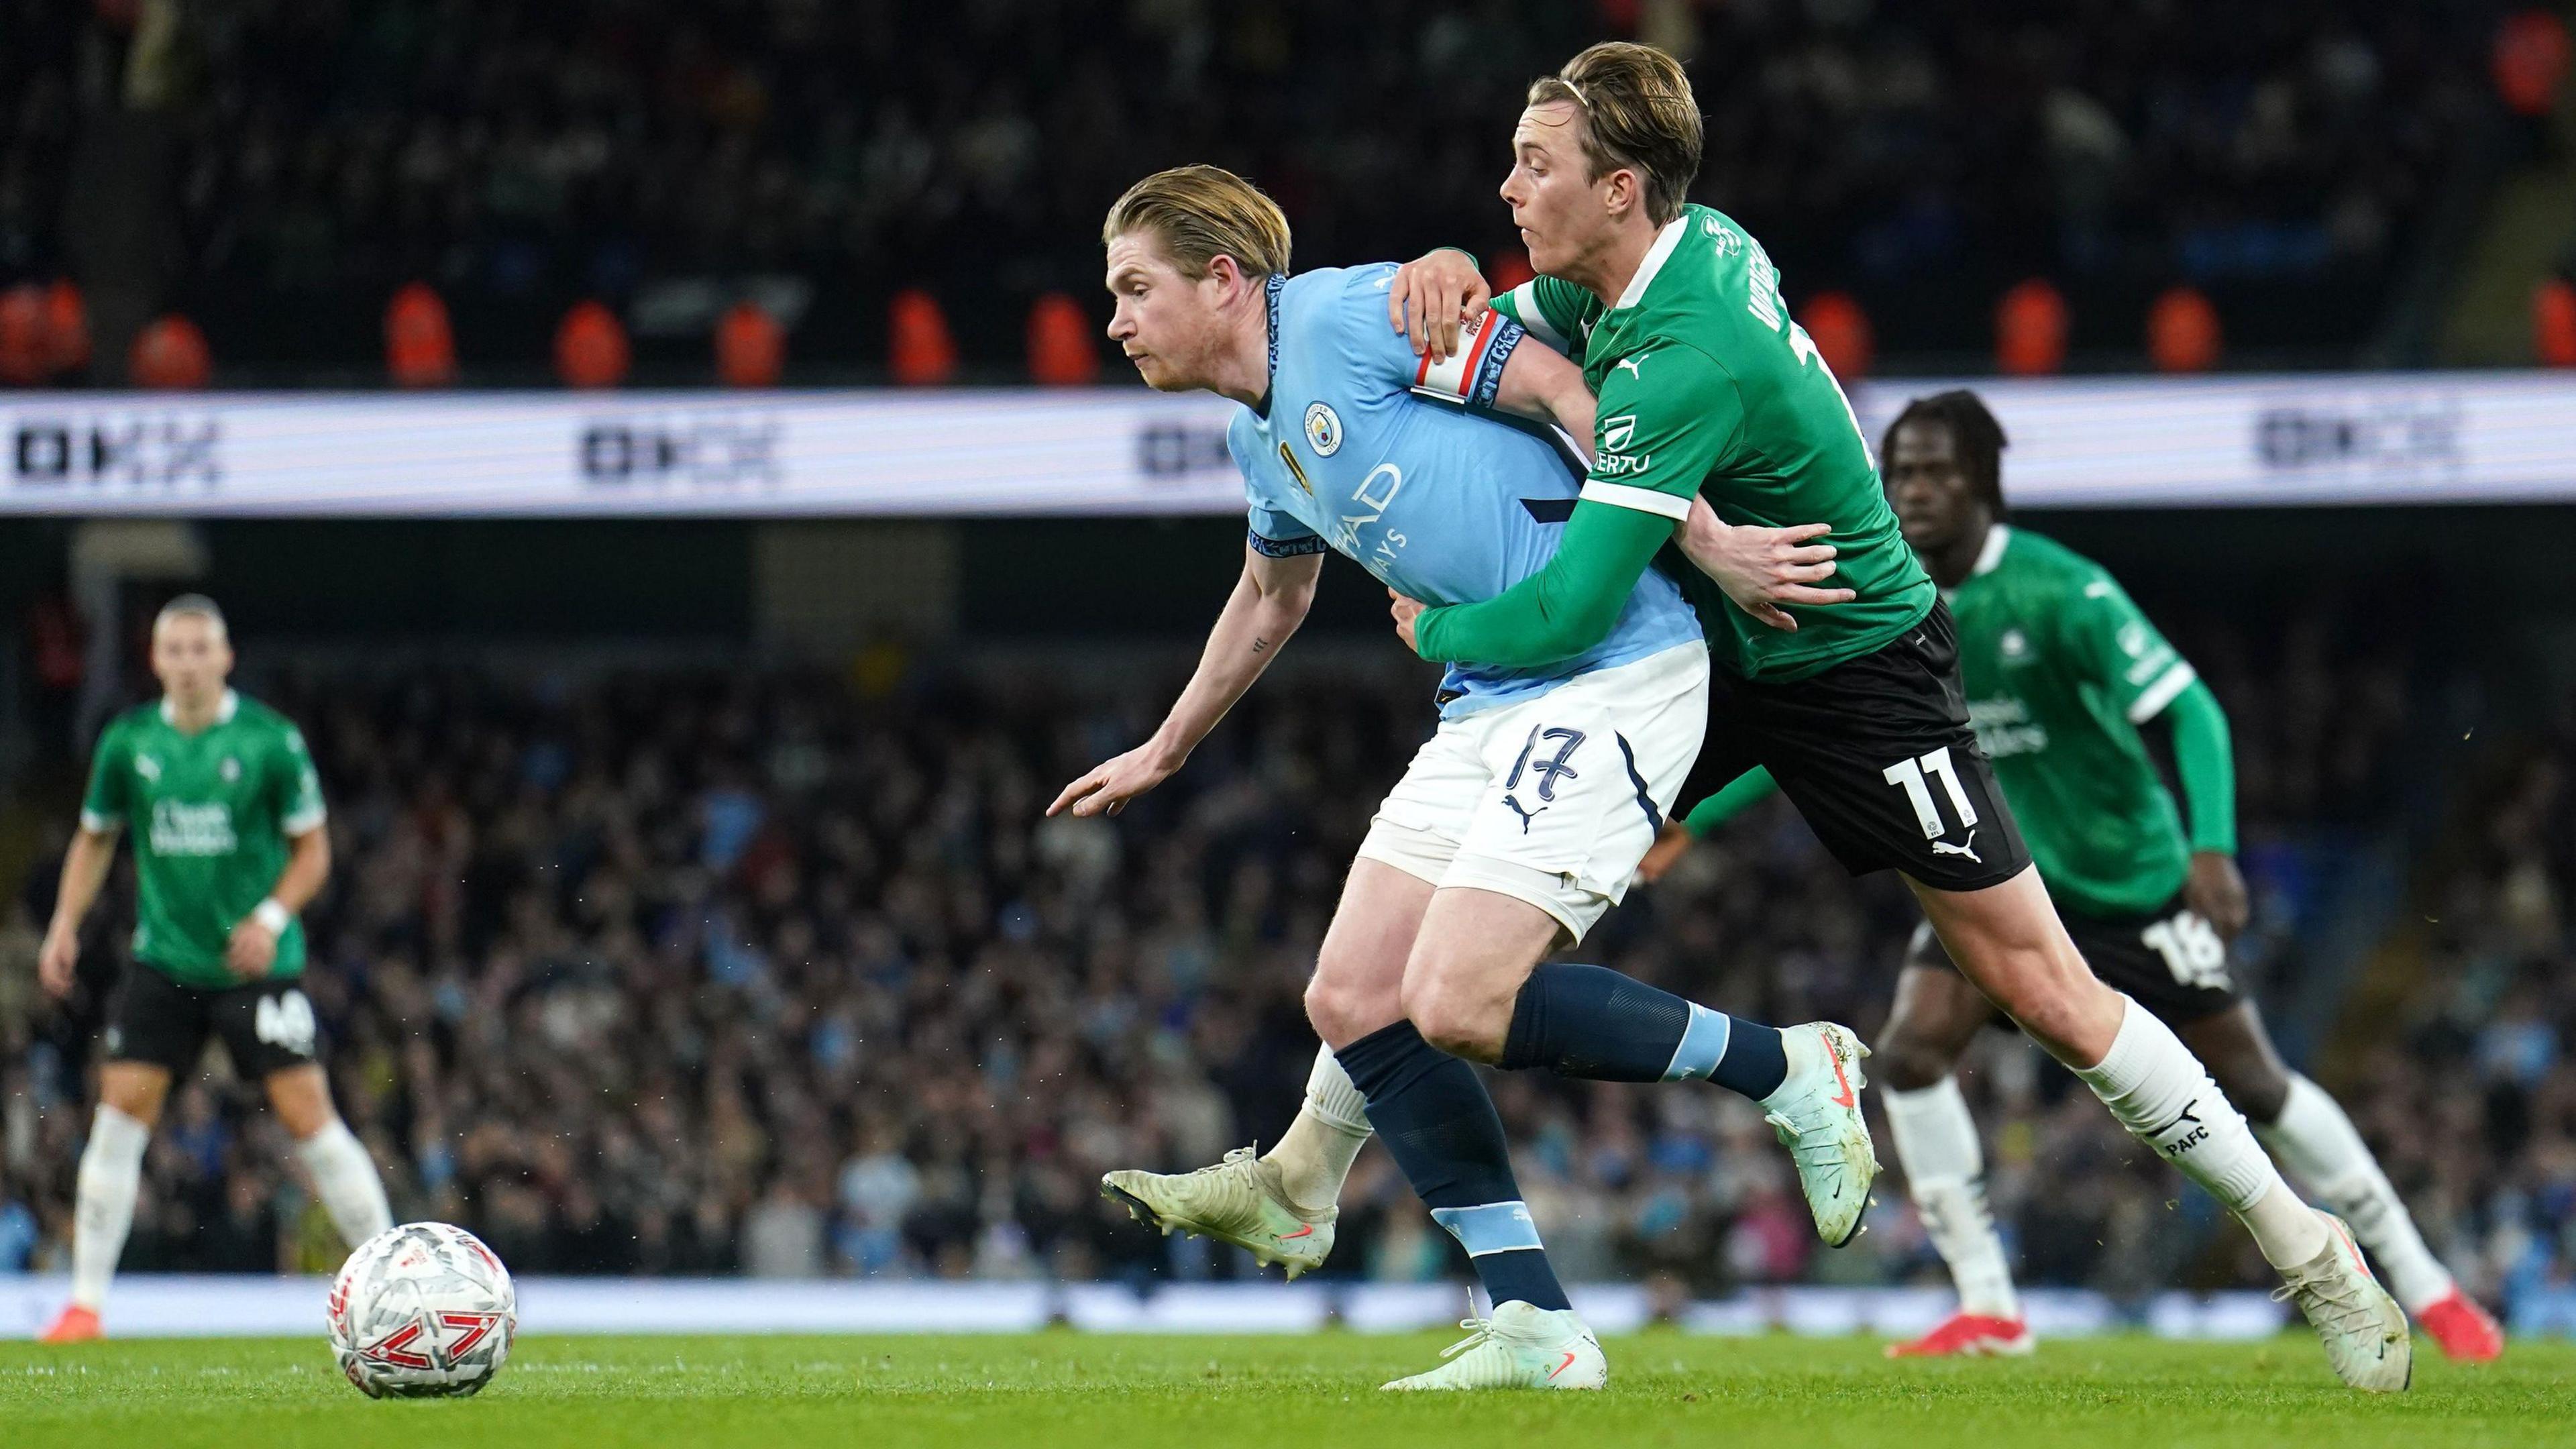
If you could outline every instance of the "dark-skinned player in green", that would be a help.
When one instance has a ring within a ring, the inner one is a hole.
[[[2243,1220],[2319,1334],[2337,1375],[2363,1390],[2400,1391],[2411,1379],[2411,1346],[2402,1309],[2368,1273],[2342,1222],[2299,1201],[2200,1061],[2162,1020],[2096,979],[2058,918],[1969,723],[1950,613],[1904,543],[1864,438],[1828,367],[1782,304],[1778,272],[1760,246],[1727,216],[1684,200],[1701,158],[1701,115],[1678,61],[1648,46],[1596,45],[1530,88],[1502,192],[1540,278],[1505,298],[1491,298],[1469,257],[1439,250],[1407,266],[1390,289],[1391,320],[1442,334],[1488,302],[1578,358],[1598,399],[1595,466],[1549,565],[1491,601],[1436,608],[1396,598],[1397,632],[1426,659],[1506,666],[1575,654],[1601,638],[1642,571],[1661,562],[1698,606],[1714,665],[1710,725],[1699,768],[1711,779],[1766,766],[1827,846],[1855,873],[1899,869],[1964,976],[2099,1095],[2121,1123]],[[1822,605],[1730,600],[1684,559],[1710,544],[1690,504],[1703,497],[1721,525],[1824,523],[1845,602]],[[1769,604],[1788,613],[1795,630],[1769,630],[1748,610]]]
[[[1952,391],[1914,400],[1891,423],[1883,444],[1885,488],[1910,547],[1942,590],[1958,626],[1961,672],[1975,729],[2070,935],[2099,976],[2171,1025],[2254,1122],[2257,1135],[2313,1197],[2347,1219],[2403,1304],[2450,1358],[2487,1362],[2502,1351],[2502,1330],[2435,1259],[2350,1119],[2319,1085],[2285,1067],[2255,1008],[2230,973],[2227,945],[2248,920],[2247,890],[2235,862],[2234,781],[2228,721],[2213,692],[2099,565],[2036,533],[2009,524],[2000,477],[2005,431],[1974,392]],[[1959,1312],[1894,1355],[2025,1354],[2033,1345],[1986,1202],[1979,1137],[1953,1069],[1995,1008],[1958,971],[1927,925],[1911,941],[1877,1051],[1883,1105],[1910,1192],[1960,1291]],[[1657,878],[1690,843],[1770,792],[1768,772],[1757,770],[1730,783],[1665,832],[1640,874]],[[2152,759],[2142,730],[2166,728],[2189,828]]]

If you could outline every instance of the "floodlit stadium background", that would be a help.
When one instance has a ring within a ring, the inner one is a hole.
[[[2214,684],[2234,723],[2254,925],[2245,961],[2285,1050],[2345,1098],[2444,1259],[2523,1331],[2576,1328],[2576,1013],[2568,900],[2576,871],[2576,124],[2564,4],[1876,4],[1869,0],[1245,6],[374,0],[212,9],[158,0],[0,1],[0,1122],[0,1334],[30,1332],[58,1300],[95,1030],[123,937],[105,911],[66,1010],[35,992],[34,954],[96,725],[143,690],[142,624],[182,588],[218,597],[243,648],[241,683],[306,727],[332,802],[336,876],[310,920],[335,1089],[405,1215],[466,1223],[527,1276],[530,1326],[607,1327],[1413,1326],[1454,1317],[1460,1262],[1373,1148],[1321,1283],[1267,1287],[1241,1258],[1136,1228],[1093,1194],[1104,1166],[1194,1166],[1287,1122],[1312,1048],[1297,995],[1358,832],[1428,721],[1430,675],[1388,637],[1377,589],[1343,563],[1283,664],[1177,778],[1114,824],[1037,819],[1056,786],[1151,728],[1241,556],[1222,401],[1146,394],[1100,339],[1098,215],[1128,180],[1181,160],[1232,165],[1282,199],[1308,267],[1469,245],[1503,281],[1522,265],[1494,187],[1522,85],[1594,38],[1637,35],[1689,55],[1711,136],[1698,190],[1760,237],[1870,427],[1936,384],[1981,387],[2004,420],[2015,517],[2107,563]],[[1820,1251],[1760,1122],[1722,1093],[1497,1081],[1547,1241],[1596,1324],[1915,1328],[1940,1309],[1943,1275],[1893,1180],[1855,1248]],[[2260,1298],[2156,1297],[2269,1286],[2252,1248],[2025,1045],[1994,1036],[1969,1073],[2009,1240],[2043,1332],[2134,1319],[2176,1333],[2267,1329]],[[1776,804],[1616,914],[1597,939],[1607,964],[1770,1019],[1880,1022],[1911,907],[1890,879],[1849,882]],[[117,1312],[133,1325],[303,1329],[339,1249],[265,1118],[221,1066],[174,1098],[152,1152]]]

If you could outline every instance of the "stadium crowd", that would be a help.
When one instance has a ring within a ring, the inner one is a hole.
[[[569,302],[595,296],[628,311],[640,337],[689,308],[662,283],[787,277],[799,358],[848,368],[878,363],[888,294],[924,286],[948,309],[971,364],[1013,364],[1032,297],[1096,293],[1098,216],[1127,182],[1163,164],[1215,160],[1259,179],[1287,204],[1306,265],[1379,258],[1453,240],[1501,255],[1513,237],[1494,190],[1524,85],[1594,38],[1632,33],[1691,55],[1710,145],[1696,195],[1739,216],[1782,262],[1795,302],[1825,286],[1857,294],[1889,351],[1951,356],[1985,349],[1996,297],[2023,277],[2053,276],[2076,301],[2076,345],[2134,351],[2145,300],[2185,279],[2217,296],[2232,336],[2254,347],[2346,356],[2374,316],[2406,240],[2428,221],[2496,100],[2483,72],[2502,6],[2413,0],[2354,7],[2307,0],[1885,5],[1866,0],[1320,3],[1277,7],[1141,0],[1123,5],[659,0],[363,0],[218,6],[0,0],[0,287],[71,270],[64,221],[89,116],[126,104],[166,117],[166,258],[144,258],[225,358],[302,365],[372,359],[386,297],[421,280],[447,294],[468,352],[531,360]]]
[[[1176,778],[1114,822],[1040,818],[1057,785],[1146,733],[1168,695],[1167,670],[1068,657],[1040,671],[871,656],[848,675],[752,669],[569,674],[393,668],[245,681],[306,725],[331,801],[337,876],[313,911],[310,982],[341,1107],[384,1168],[397,1213],[466,1223],[524,1272],[1115,1278],[1244,1276],[1249,1262],[1134,1226],[1095,1195],[1106,1166],[1190,1167],[1286,1124],[1313,1049],[1299,995],[1346,864],[1378,795],[1428,726],[1428,679],[1381,651],[1319,642],[1290,659]],[[2436,1246],[2480,1293],[2564,1281],[2576,1259],[2576,1068],[2565,1060],[2564,892],[2576,875],[2559,748],[2506,788],[2446,919],[2408,1007],[2327,1062]],[[1796,1281],[1942,1280],[1902,1195],[1884,1194],[1871,1232],[1845,1253],[1819,1252],[1780,1155],[1757,1116],[1724,1092],[1494,1077],[1532,1204],[1569,1279],[1651,1278],[1675,1295]],[[2261,650],[2219,627],[2177,630],[2235,717],[2248,865],[2262,903],[2246,969],[2285,987],[2313,968],[2303,923],[2335,847],[2390,823],[2351,804],[2394,799],[2387,774],[2407,746],[2412,647],[2316,612]],[[1587,949],[1621,969],[1778,1022],[1831,1016],[1874,1031],[1912,906],[1891,878],[1851,882],[1776,801],[1617,911]],[[2111,1288],[2268,1281],[2239,1238],[2020,1040],[1990,1033],[1967,1075],[1988,1128],[1996,1206],[2029,1281]],[[0,916],[0,1269],[63,1261],[96,1020],[123,949],[122,907],[94,918],[81,988],[62,1011],[37,997],[31,961],[52,874],[42,863]],[[289,1173],[275,1125],[221,1069],[181,1090],[152,1148],[128,1268],[329,1267],[339,1246]],[[1375,1147],[1354,1177],[1331,1273],[1420,1280],[1459,1266]]]

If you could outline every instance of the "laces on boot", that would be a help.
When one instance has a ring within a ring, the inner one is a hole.
[[[1471,1318],[1459,1320],[1458,1326],[1469,1333],[1468,1337],[1444,1349],[1440,1355],[1443,1360],[1452,1358],[1492,1340],[1496,1336],[1491,1318]]]
[[[2337,1273],[2329,1279],[2311,1278],[2285,1284],[2270,1295],[2274,1302],[2297,1300],[2304,1310],[2312,1299],[2319,1307],[2319,1313],[2311,1317],[2325,1319],[2321,1325],[2337,1332],[2357,1335],[2376,1329],[2377,1312],[2368,1295],[2348,1277]]]

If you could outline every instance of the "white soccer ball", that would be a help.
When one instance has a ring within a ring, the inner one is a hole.
[[[474,1235],[446,1223],[418,1222],[394,1227],[358,1246],[337,1276],[328,1299],[328,1336],[342,1371],[352,1384],[373,1398],[465,1396],[479,1392],[501,1369],[510,1352],[516,1328],[515,1292],[511,1277],[496,1255]]]

